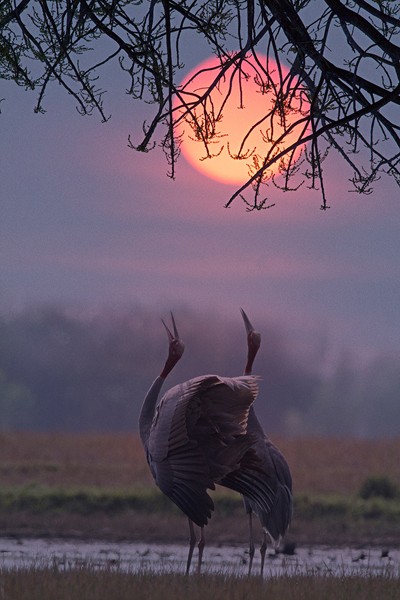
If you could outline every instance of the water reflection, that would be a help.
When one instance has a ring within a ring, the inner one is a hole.
[[[0,569],[15,569],[32,566],[41,567],[52,565],[62,569],[87,564],[94,568],[114,568],[129,572],[136,572],[140,570],[150,570],[156,572],[184,572],[187,553],[187,546],[160,544],[132,543],[126,542],[114,543],[94,541],[89,542],[85,541],[46,539],[16,539],[0,538]],[[358,549],[315,546],[308,548],[295,548],[295,554],[271,553],[266,557],[265,577],[292,574],[323,574],[344,575],[366,573],[385,574],[400,578],[400,550],[393,549],[385,550],[374,548]],[[204,561],[204,570],[230,572],[240,575],[247,575],[247,555],[242,547],[228,546],[209,546],[205,548]],[[257,575],[259,565],[255,559],[253,571]]]

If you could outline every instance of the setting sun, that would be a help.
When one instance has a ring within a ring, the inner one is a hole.
[[[268,65],[268,76],[264,73],[253,57],[247,57],[240,71],[231,66],[212,91],[205,105],[201,103],[191,109],[191,114],[186,114],[176,127],[175,134],[181,141],[182,153],[189,163],[204,175],[226,184],[243,184],[259,169],[273,142],[277,142],[287,128],[293,125],[307,113],[308,102],[300,89],[290,99],[284,110],[284,116],[275,109],[277,93],[280,89],[281,81],[287,78],[289,70],[281,64],[281,78],[276,64],[269,58]],[[194,102],[203,95],[218,74],[220,63],[215,56],[202,62],[186,76],[181,85],[181,96],[175,105],[178,114],[182,114],[182,99],[187,103]],[[293,144],[305,128],[304,123],[296,125],[274,149],[274,155]],[[268,170],[264,177],[268,178],[277,173],[284,167],[284,162],[278,159]],[[294,159],[298,159],[302,147],[298,147],[294,154]],[[258,59],[266,66],[266,57],[258,55]],[[243,138],[251,131],[241,148]],[[230,88],[231,93],[223,106]]]

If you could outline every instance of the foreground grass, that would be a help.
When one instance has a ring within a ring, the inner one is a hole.
[[[264,580],[255,577],[250,579],[221,574],[209,574],[189,576],[174,574],[155,575],[150,573],[133,574],[109,569],[94,570],[88,566],[61,571],[56,568],[37,569],[33,568],[11,572],[0,571],[0,600],[101,600],[108,600],[113,597],[122,600],[173,600],[187,599],[200,600],[207,598],[214,600],[245,600],[249,598],[253,600],[265,599],[306,600],[336,600],[340,598],[350,598],[354,600],[398,599],[399,580],[388,576],[345,576],[341,577],[325,576],[285,576]]]

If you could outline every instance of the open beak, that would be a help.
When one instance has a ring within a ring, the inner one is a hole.
[[[245,325],[247,334],[249,335],[255,331],[254,327],[253,326],[250,321],[245,312],[242,308],[240,308],[243,320],[244,320]]]
[[[170,342],[174,340],[175,339],[179,339],[179,334],[176,325],[174,317],[172,312],[171,311],[171,316],[173,328],[173,334],[166,324],[163,319],[161,319],[164,326],[167,332],[168,337]]]

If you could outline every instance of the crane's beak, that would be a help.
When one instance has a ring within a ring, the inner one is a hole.
[[[240,308],[243,320],[244,320],[245,325],[247,334],[249,335],[253,332],[255,331],[255,330],[248,317],[245,312],[242,308]]]
[[[179,334],[176,325],[174,317],[172,312],[171,311],[171,316],[173,328],[173,334],[166,324],[163,319],[161,319],[164,326],[167,332],[168,338],[170,342],[174,340],[175,339],[179,339]]]

